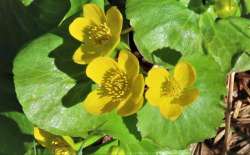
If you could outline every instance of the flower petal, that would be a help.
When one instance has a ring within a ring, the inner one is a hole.
[[[144,84],[144,79],[142,74],[139,74],[132,84],[132,86],[130,90],[131,91],[130,94],[126,100],[119,104],[119,106],[117,108],[117,112],[119,115],[126,116],[131,115],[135,113],[141,108],[143,104],[143,100]]]
[[[123,20],[122,14],[120,12],[117,8],[118,7],[112,7],[107,11],[106,15],[107,19],[107,24],[111,31],[111,34],[114,36],[120,36],[121,30],[122,30]]]
[[[92,23],[89,19],[81,17],[77,18],[70,24],[69,29],[70,34],[76,39],[82,42],[84,41],[85,34],[84,32],[86,28],[90,25],[92,25]]]
[[[138,100],[137,101],[135,100],[132,97],[130,98],[126,101],[128,103],[124,104],[126,105],[122,107],[118,110],[117,111],[118,114],[122,116],[128,116],[134,114],[142,107],[144,100],[144,98],[142,97]]]
[[[183,109],[182,106],[181,106],[178,104],[173,104],[170,102],[164,102],[166,103],[161,103],[160,106],[160,111],[163,116],[167,119],[172,120],[170,121],[175,121],[181,114]]]
[[[161,87],[162,83],[165,82],[165,81],[168,77],[169,76],[169,72],[165,69],[162,67],[154,66],[148,73],[148,75],[145,81],[146,85],[149,87],[154,87],[152,88]]]
[[[92,60],[100,56],[100,53],[96,52],[92,51],[94,52],[89,52],[91,51],[88,52],[84,49],[87,49],[83,46],[80,46],[75,52],[73,56],[73,61],[78,64],[87,64],[91,62]]]
[[[160,93],[160,87],[152,87],[154,88],[149,88],[146,92],[145,96],[149,103],[153,106],[159,106],[162,100],[161,96],[160,95],[161,91]]]
[[[86,72],[87,76],[98,84],[100,84],[102,81],[104,75],[108,70],[113,69],[119,69],[117,63],[112,59],[108,57],[99,57],[90,62],[86,69]]]
[[[178,104],[184,106],[188,105],[195,101],[199,95],[199,90],[195,88],[190,89],[184,90],[184,91],[180,97],[176,99],[173,100],[173,103]]]
[[[180,62],[182,63],[178,63],[175,68],[174,73],[174,79],[179,83],[182,88],[186,88],[190,86],[195,82],[196,78],[196,74],[195,70],[191,65],[191,64],[184,62]]]
[[[38,143],[44,147],[49,148],[51,147],[51,142],[53,138],[54,136],[54,138],[58,136],[55,136],[51,134],[50,133],[43,130],[39,128],[35,127],[34,128],[34,137],[37,141]]]
[[[133,79],[135,77],[139,74],[139,62],[137,58],[130,52],[125,50],[121,50],[123,51],[120,51],[118,59],[118,64],[119,68],[120,68],[127,74],[128,78],[129,79]]]
[[[92,3],[88,3],[90,4],[87,4],[83,6],[84,16],[85,17],[89,19],[94,22],[94,23],[98,25],[103,23],[106,22],[106,18],[104,13],[98,5]]]
[[[83,103],[83,107],[84,107],[86,111],[94,115],[98,115],[102,114],[106,112],[109,112],[114,109],[117,105],[118,104],[114,104],[110,101],[112,101],[112,98],[107,96],[101,96],[98,92],[98,90],[94,90],[89,94]]]

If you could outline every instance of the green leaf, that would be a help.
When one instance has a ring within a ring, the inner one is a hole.
[[[26,145],[32,143],[33,139],[31,135],[30,136],[30,131],[32,126],[25,116],[22,114],[18,112],[14,112],[6,113],[8,112],[4,113],[0,113],[0,125],[0,146],[1,144],[0,150],[0,154],[7,155],[17,155],[24,154],[26,151]]]
[[[118,140],[116,140],[103,144],[97,146],[93,146],[84,150],[83,149],[83,154],[99,155],[109,154],[108,153],[110,148],[114,145],[118,145]]]
[[[34,143],[36,142],[34,140],[33,144],[30,144],[27,150],[24,155],[53,155],[51,151],[45,148],[40,147],[36,147],[38,146]]]
[[[242,0],[243,6],[243,11],[245,14],[249,14],[250,12],[250,1],[248,0]]]
[[[13,60],[16,55],[18,51],[26,42],[51,29],[55,27],[59,24],[58,21],[65,13],[65,9],[67,9],[68,5],[67,1],[55,0],[57,1],[45,0],[37,0],[32,3],[29,7],[25,7],[20,0],[0,0],[0,22],[1,20],[0,29],[0,63],[1,61],[0,70],[0,96],[1,100],[0,107],[1,111],[5,111],[16,110],[21,111],[21,107],[17,101],[15,92],[13,79],[12,74],[12,68]],[[27,0],[22,2],[28,2]]]
[[[28,6],[35,0],[19,0],[24,4],[22,5]]]
[[[89,80],[84,77],[83,67],[79,65],[75,65],[72,61],[72,54],[74,48],[65,40],[66,45],[63,45],[63,38],[53,34],[47,34],[35,40],[26,46],[15,59],[14,68],[16,92],[19,100],[23,107],[23,109],[28,118],[36,125],[48,131],[62,135],[81,136],[85,135],[89,131],[98,127],[104,122],[102,117],[94,117],[84,111],[80,104],[91,89],[91,84]],[[62,45],[64,47],[57,48]],[[80,77],[84,78],[78,79]]]
[[[220,124],[224,116],[224,110],[222,105],[223,95],[225,95],[225,73],[221,71],[220,67],[211,57],[204,55],[200,55],[196,54],[198,55],[186,56],[183,60],[187,61],[193,65],[196,70],[197,75],[197,79],[195,83],[195,87],[199,89],[201,95],[196,99],[194,103],[186,108],[184,112],[176,121],[172,122],[164,118],[160,113],[159,108],[151,106],[148,102],[138,114],[138,127],[141,132],[143,138],[146,138],[151,140],[156,144],[163,148],[166,147],[173,149],[185,149],[189,144],[201,141],[206,138],[213,137],[216,133],[216,129]]]
[[[82,11],[82,5],[88,2],[90,0],[70,0],[70,8],[64,17],[62,21],[63,21],[69,17],[81,11]]]
[[[167,57],[167,53],[162,52],[162,56],[158,57],[154,51],[162,50],[166,48],[178,51],[184,56],[200,53],[210,54],[221,67],[225,71],[229,71],[232,67],[231,63],[233,56],[239,52],[250,52],[250,45],[249,43],[250,39],[249,35],[250,31],[249,27],[250,25],[250,21],[247,19],[239,17],[234,17],[215,20],[215,16],[212,7],[208,7],[207,10],[199,14],[191,10],[181,2],[174,0],[159,0],[156,4],[154,0],[146,0],[142,2],[139,0],[128,0],[126,13],[135,32],[134,40],[139,50],[147,60],[153,63],[162,65],[167,62],[164,60],[160,60],[164,57]]]
[[[154,143],[152,140],[145,138],[141,141],[141,145],[145,148],[146,152],[142,152],[142,153],[149,154],[170,155],[191,155],[190,151],[188,149],[178,150],[166,148],[160,148],[158,144]]]
[[[70,5],[68,1],[54,0],[53,1],[49,0],[37,0],[32,3],[29,7],[24,7],[22,3],[18,0],[0,0],[0,21],[1,19],[0,32],[1,36],[0,37],[1,44],[0,47],[1,57],[10,59],[15,55],[17,51],[24,43],[33,38],[45,32],[50,30],[58,25],[62,18],[64,16]],[[6,60],[2,61],[5,62]]]
[[[199,15],[188,9],[181,3],[175,0],[158,0],[156,4],[154,0],[146,0],[142,2],[141,0],[128,0],[126,9],[127,16],[130,20],[130,22],[134,29],[135,33],[134,39],[139,50],[147,60],[153,62],[152,55],[151,55],[153,51],[168,47],[182,52],[183,55],[194,53],[202,53],[202,40],[200,32],[198,23],[199,19]]]
[[[67,12],[70,8],[70,2],[67,0],[61,1],[63,0],[52,0],[54,1],[48,0],[37,0],[32,3],[29,8],[29,12],[33,14],[32,15],[34,19],[37,24],[37,29],[42,31],[45,32],[57,26],[61,21],[64,17]]]
[[[220,65],[223,70],[228,71],[233,67],[233,66],[232,62],[234,57],[239,53],[244,52],[250,52],[250,43],[249,45],[250,37],[250,31],[249,27],[250,25],[250,21],[247,19],[237,17],[234,17],[219,21],[215,24],[211,25],[209,25],[213,31],[211,31],[207,34],[211,40],[208,39],[204,44],[204,46],[209,54],[211,54],[215,61]]]
[[[17,112],[2,112],[4,113],[0,113],[0,115],[5,116],[5,117],[10,119],[14,121],[15,121],[15,122],[22,133],[29,135],[33,135],[33,125],[31,123],[26,117],[23,113]]]
[[[91,145],[99,140],[104,136],[102,135],[91,135],[88,137],[83,141],[82,148],[85,148]]]
[[[246,53],[242,53],[237,60],[232,70],[233,71],[238,72],[242,72],[250,70],[250,55]]]
[[[95,4],[99,6],[103,11],[104,9],[104,4],[105,6],[104,0],[90,0],[90,2]]]
[[[157,152],[157,154],[162,155],[191,155],[190,151],[187,149],[183,149],[185,150],[164,150]]]

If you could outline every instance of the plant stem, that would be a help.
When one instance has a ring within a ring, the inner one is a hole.
[[[235,72],[233,72],[229,74],[228,83],[228,91],[226,101],[227,107],[225,115],[226,119],[225,126],[225,132],[224,147],[223,154],[226,155],[227,155],[227,152],[229,148],[229,140],[231,136],[231,132],[230,128],[231,124],[231,117],[230,113],[232,108],[233,96],[234,82],[235,76]]]
[[[132,29],[134,28],[130,27],[129,28],[122,30],[121,34],[123,35],[129,33],[130,32],[134,30]]]

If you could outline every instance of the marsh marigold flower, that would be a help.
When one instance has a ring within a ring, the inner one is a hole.
[[[95,82],[98,86],[98,88],[89,94],[85,100],[83,105],[86,110],[87,111],[92,114],[97,115],[104,113],[109,112],[115,109],[119,115],[126,116],[136,113],[140,109],[143,104],[144,79],[142,74],[139,74],[139,63],[137,59],[133,54],[125,50],[120,52],[118,58],[118,62],[108,57],[99,57],[93,60],[87,67],[86,72],[87,76]]]
[[[161,113],[164,117],[173,121],[177,119],[180,116],[184,109],[184,107],[190,104],[198,97],[199,93],[198,89],[192,87],[195,81],[196,77],[196,73],[194,69],[190,64],[185,62],[181,62],[176,65],[172,76],[167,70],[162,67],[153,67],[148,73],[148,75],[145,81],[146,84],[149,88],[146,93],[146,97],[150,104],[154,106],[159,107]]]
[[[78,17],[70,24],[69,29],[70,34],[76,39],[82,42],[81,46],[76,50],[73,56],[74,62],[80,64],[87,64],[97,57],[101,56],[105,56],[109,54],[116,47],[120,40],[120,35],[122,27],[123,18],[120,12],[116,7],[112,7],[108,10],[106,14],[95,4],[85,4],[84,7],[84,17]]]
[[[70,146],[69,145],[62,137],[54,135],[39,128],[35,127],[34,130],[34,136],[37,142],[44,147],[49,149],[56,155],[76,155],[76,153],[74,149]],[[73,140],[72,141],[73,143]]]

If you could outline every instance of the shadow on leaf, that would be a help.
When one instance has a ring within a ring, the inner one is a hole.
[[[138,140],[141,140],[142,138],[140,132],[138,130],[136,125],[138,121],[137,118],[137,114],[132,115],[127,117],[122,117],[124,123],[128,129],[130,133],[134,135]]]
[[[90,80],[86,77],[85,71],[86,69],[86,65],[81,65],[74,63],[72,57],[75,51],[80,45],[80,43],[74,40],[70,35],[68,31],[69,24],[72,22],[75,17],[71,17],[62,24],[59,28],[59,29],[54,32],[57,35],[62,37],[63,39],[63,44],[50,53],[49,57],[51,57],[55,59],[55,64],[57,68],[69,76],[76,81],[76,83],[74,87],[70,89],[70,91],[62,98],[62,102],[65,107],[69,107],[73,106],[78,103],[84,101],[87,95],[91,90],[91,84]]]
[[[172,65],[175,65],[181,57],[182,55],[181,53],[175,50],[168,48],[162,48],[162,49],[154,51],[153,54],[156,57],[165,63]]]

